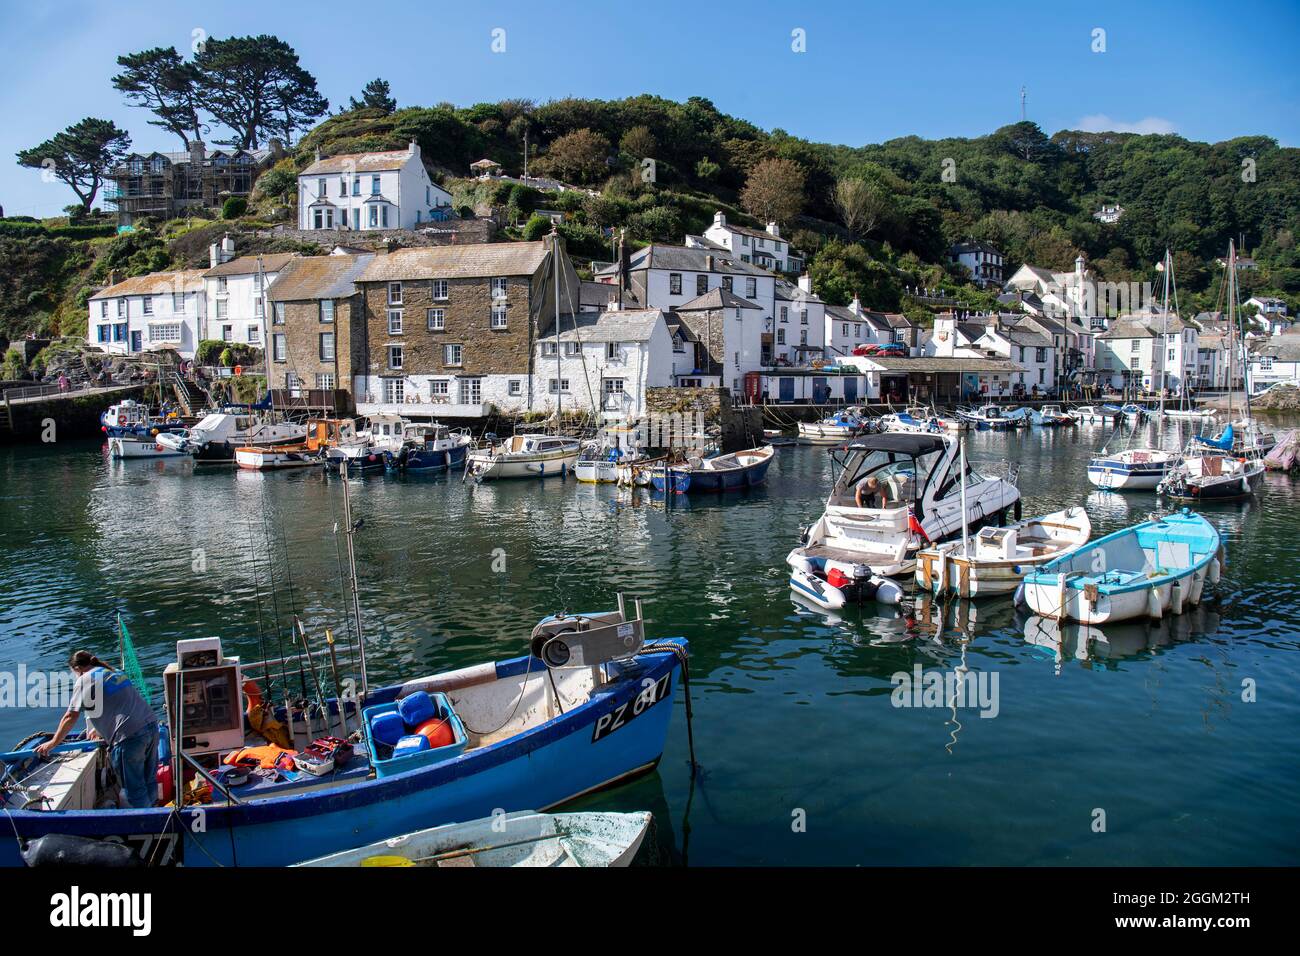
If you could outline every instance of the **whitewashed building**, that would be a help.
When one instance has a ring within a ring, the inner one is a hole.
[[[949,251],[949,258],[951,262],[965,266],[971,274],[973,284],[980,288],[992,287],[1001,288],[1003,281],[1004,255],[990,244],[982,242],[965,242],[954,244]]]
[[[554,321],[540,333],[535,353],[533,410],[550,411],[556,409],[593,411],[610,420],[634,419],[646,413],[646,388],[674,385],[674,340],[663,311],[656,309],[634,309],[561,315],[557,340]],[[507,403],[502,406],[509,411],[526,411],[522,403],[512,406]]]
[[[814,359],[822,358],[825,352],[826,305],[813,290],[810,276],[806,275],[800,277],[797,284],[780,279],[775,283],[773,321],[762,345],[765,360],[763,364],[804,365]]]
[[[114,283],[91,296],[88,302],[87,344],[112,354],[136,354],[163,349],[173,349],[186,359],[193,357],[199,340],[199,328],[205,301],[203,272],[198,270],[153,273]]]
[[[218,340],[264,348],[267,338],[267,292],[281,270],[295,255],[290,253],[282,253],[236,257],[234,240],[227,235],[221,242],[210,247],[210,268],[203,272],[204,292],[203,315],[199,330],[199,340]]]
[[[1126,382],[1150,392],[1157,392],[1162,386],[1174,394],[1188,387],[1198,387],[1198,330],[1171,313],[1168,317],[1147,311],[1118,317],[1110,323],[1110,327],[1096,338],[1096,369],[1098,380],[1115,388],[1122,388]]]
[[[1242,305],[1256,308],[1255,323],[1260,326],[1270,335],[1276,335],[1286,331],[1291,325],[1288,315],[1288,310],[1286,302],[1280,298],[1265,296],[1252,296]]]
[[[298,206],[299,228],[303,230],[354,230],[413,229],[424,223],[446,219],[451,216],[451,195],[431,180],[421,158],[420,147],[413,140],[406,150],[345,154],[324,158],[318,153],[315,161],[298,175]]]
[[[1246,385],[1251,394],[1256,394],[1278,383],[1300,386],[1300,333],[1288,333],[1271,337],[1268,341],[1252,352],[1246,371]]]
[[[801,271],[805,262],[790,246],[789,241],[781,237],[779,225],[770,221],[764,231],[729,223],[723,211],[716,211],[711,226],[704,231],[704,238],[744,262],[777,272],[787,273]]]

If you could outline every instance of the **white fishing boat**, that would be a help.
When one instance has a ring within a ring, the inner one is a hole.
[[[1239,500],[1255,494],[1262,487],[1266,468],[1263,459],[1257,456],[1245,457],[1204,451],[1182,458],[1157,487],[1157,492],[1167,497],[1182,501],[1214,501]]]
[[[107,443],[111,458],[122,460],[168,458],[183,457],[186,453],[161,442],[163,432],[156,435],[143,435],[127,433],[110,436]]]
[[[1207,520],[1184,509],[1181,513],[1131,526],[1073,551],[1027,573],[1015,599],[1042,617],[1093,624],[1182,613],[1185,607],[1199,603],[1205,583],[1218,583],[1222,566],[1222,550],[1218,532]]]
[[[901,595],[900,586],[886,578],[914,573],[917,554],[926,547],[961,534],[963,526],[976,529],[988,523],[1003,525],[1019,509],[1020,497],[1014,467],[1003,477],[981,474],[966,466],[963,495],[961,442],[953,436],[888,433],[857,438],[834,453],[838,474],[822,516],[802,533],[800,544],[786,557],[791,569],[790,586],[806,599],[833,610],[852,600],[881,599],[895,604]]]
[[[1103,424],[1112,418],[1113,414],[1100,407],[1091,405],[1083,405],[1071,409],[1066,413],[1078,423],[1083,424]]]
[[[539,433],[525,433],[473,450],[467,457],[466,475],[478,481],[511,478],[563,476],[573,471],[581,451],[581,442],[577,439]]]
[[[451,867],[626,867],[631,863],[643,841],[653,818],[651,813],[582,812],[555,814],[522,811],[422,830],[295,865],[313,867],[403,867],[420,866]]]
[[[1155,488],[1169,471],[1177,457],[1177,453],[1149,447],[1126,450],[1112,455],[1103,454],[1090,459],[1087,469],[1087,475],[1092,484],[1100,488],[1110,490],[1150,490]]]
[[[239,447],[235,451],[235,462],[241,469],[261,471],[318,465],[327,449],[356,440],[355,420],[349,419],[312,419],[307,423],[304,438],[300,441],[281,444]]]
[[[578,481],[586,483],[618,483],[618,470],[620,463],[628,464],[644,457],[636,446],[637,431],[634,427],[625,425],[603,427],[594,439],[583,444],[579,457],[574,467],[575,476]]]
[[[1074,507],[1039,517],[1031,518],[1003,527],[986,527],[967,539],[947,542],[919,552],[917,560],[916,579],[918,586],[927,591],[949,592],[961,598],[976,598],[1014,593],[1027,572],[1085,544],[1091,535],[1091,523],[1083,507]]]
[[[1045,405],[1039,410],[1038,415],[1039,424],[1048,427],[1075,424],[1076,419],[1061,410],[1059,405]]]
[[[990,404],[976,409],[968,410],[958,409],[957,415],[971,426],[979,430],[1008,430],[1015,427],[1015,422],[996,405]]]

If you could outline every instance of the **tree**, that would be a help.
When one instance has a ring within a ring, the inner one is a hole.
[[[865,238],[892,217],[894,208],[890,198],[878,185],[859,178],[843,178],[837,181],[832,198],[832,203],[845,226],[855,238]]]
[[[582,128],[556,138],[548,148],[545,158],[547,168],[562,178],[574,178],[581,182],[587,182],[606,168],[606,159],[610,150],[610,144],[606,137],[588,128]]]
[[[264,137],[279,136],[290,142],[295,132],[305,128],[328,110],[328,101],[318,93],[315,78],[300,66],[298,56],[289,45],[272,35],[208,40],[194,58],[200,104],[218,121],[233,131],[234,137],[221,143],[243,149],[256,149]]]
[[[637,125],[626,131],[620,140],[620,150],[636,159],[641,159],[654,156],[657,149],[657,141],[650,128],[644,125]]]
[[[157,117],[147,122],[176,134],[188,150],[191,139],[200,140],[203,129],[198,113],[197,72],[193,64],[186,63],[174,47],[164,48],[159,47],[118,57],[117,62],[123,71],[112,79],[113,86],[124,94],[128,105],[149,109]]]
[[[108,119],[86,118],[37,146],[17,153],[18,164],[26,167],[49,170],[51,175],[68,185],[80,200],[83,211],[88,213],[107,173],[123,159],[130,147],[130,136]]]
[[[350,98],[350,109],[354,110],[362,108],[374,108],[383,110],[387,115],[396,111],[397,105],[395,99],[391,96],[389,83],[381,78],[376,78],[365,85],[362,91],[362,99],[359,101],[354,98]]]
[[[805,175],[802,168],[796,163],[787,159],[774,158],[763,160],[754,166],[741,193],[741,203],[749,213],[764,222],[786,223],[801,211],[804,201],[803,190]]]

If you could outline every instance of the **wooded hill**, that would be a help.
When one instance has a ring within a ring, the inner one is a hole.
[[[737,221],[762,224],[751,212],[775,211],[786,235],[809,256],[809,269],[823,298],[842,305],[856,292],[873,308],[907,308],[904,286],[960,287],[965,276],[945,263],[950,242],[983,239],[1004,251],[1009,272],[1022,262],[1068,270],[1081,250],[1103,280],[1156,281],[1155,263],[1172,248],[1183,314],[1214,307],[1221,270],[1216,263],[1234,238],[1259,267],[1242,275],[1243,294],[1274,294],[1300,306],[1300,151],[1259,135],[1209,145],[1170,135],[1061,132],[1049,138],[1034,123],[1017,123],[977,138],[928,140],[912,136],[860,147],[813,143],[721,113],[708,99],[694,97],[682,103],[645,95],[619,100],[564,99],[541,104],[518,99],[463,107],[357,108],[329,117],[303,137],[290,157],[260,178],[249,216],[265,215],[270,206],[294,201],[296,175],[315,155],[399,148],[414,139],[459,206],[493,203],[522,224],[536,206],[567,212],[563,230],[575,255],[607,259],[606,227],[625,228],[633,240],[681,242],[683,232],[702,232],[719,207]],[[85,240],[50,237],[43,253],[0,233],[0,335],[53,326],[73,332],[84,287],[104,279],[102,262],[111,259],[132,272],[178,264],[170,242],[143,236]],[[598,198],[581,192],[549,193],[468,179],[468,164],[486,156],[515,176],[522,172],[525,132],[531,149],[530,172],[602,190]],[[763,165],[784,171],[761,190],[746,191]],[[1112,202],[1125,208],[1114,225],[1099,223],[1092,213]],[[966,286],[960,295],[974,307],[992,306],[993,296]],[[653,160],[653,181],[644,181],[645,159]]]

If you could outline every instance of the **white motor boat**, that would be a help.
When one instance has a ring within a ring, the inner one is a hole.
[[[423,431],[423,426],[416,426],[396,413],[383,413],[370,416],[359,421],[353,436],[326,449],[323,458],[323,464],[337,469],[346,458],[350,471],[381,469],[385,467],[385,453],[394,454],[399,453],[407,439],[413,438],[416,430]]]
[[[837,444],[858,435],[865,427],[866,419],[861,408],[854,406],[815,422],[799,422],[798,427],[799,442],[807,444]]]
[[[583,812],[555,814],[521,811],[463,823],[454,823],[419,831],[301,863],[297,866],[320,867],[360,866],[365,867],[626,867],[631,863],[643,841],[652,819],[652,813]]]
[[[1027,572],[1085,544],[1091,535],[1091,523],[1083,507],[1073,507],[1044,516],[1027,519],[1005,527],[985,527],[965,541],[955,540],[921,551],[918,556],[915,575],[918,586],[927,591],[950,592],[961,598],[975,598],[1013,593]]]
[[[990,523],[1003,526],[1019,508],[1020,497],[1014,468],[1004,478],[981,474],[967,466],[963,496],[960,439],[947,435],[888,433],[857,438],[834,453],[839,471],[822,516],[804,532],[800,544],[786,557],[791,569],[791,587],[809,601],[834,609],[850,601],[884,597],[896,603],[902,590],[884,578],[914,573],[917,553],[935,542],[942,542],[962,533],[962,527],[977,528]]]
[[[160,441],[165,433],[160,432],[156,435],[121,434],[108,437],[108,445],[110,457],[123,460],[185,457],[187,453]]]
[[[539,433],[526,433],[471,451],[467,458],[466,475],[477,480],[532,477],[565,476],[573,471],[581,451],[581,442],[577,439]]]
[[[580,455],[574,467],[575,475],[578,481],[588,483],[617,483],[619,479],[619,468],[622,463],[628,465],[645,457],[636,446],[638,432],[636,428],[628,425],[610,425],[601,429],[596,438],[583,444]]]
[[[190,455],[200,464],[234,462],[236,448],[276,445],[299,442],[306,436],[306,427],[298,423],[283,421],[272,421],[263,416],[241,411],[221,411],[208,414],[196,424],[185,431],[159,434],[158,441],[172,449]]]
[[[1179,501],[1216,501],[1239,500],[1252,496],[1262,487],[1266,468],[1263,459],[1256,455],[1240,457],[1207,449],[1184,457],[1174,466],[1157,487],[1157,493]]]
[[[1081,424],[1103,424],[1112,417],[1099,407],[1091,405],[1082,405],[1070,409],[1065,413]]]

